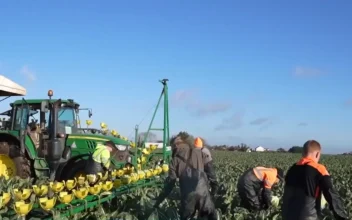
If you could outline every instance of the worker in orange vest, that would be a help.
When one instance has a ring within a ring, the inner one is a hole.
[[[203,158],[205,166],[204,169],[207,175],[210,185],[211,191],[213,196],[217,193],[219,186],[216,176],[213,161],[210,150],[203,145],[203,142],[201,138],[199,137],[198,136],[195,140],[194,144],[195,148],[201,149],[201,150],[205,156],[205,158]]]
[[[237,190],[239,194],[241,202],[241,206],[248,209],[252,211],[257,210],[266,209],[271,206],[272,194],[271,190],[272,186],[280,181],[283,181],[284,177],[284,171],[280,168],[253,167],[255,168],[247,170],[239,179],[237,186]]]

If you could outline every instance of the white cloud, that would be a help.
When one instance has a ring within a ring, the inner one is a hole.
[[[299,126],[308,126],[308,123],[304,122],[302,122],[297,125]]]
[[[217,126],[215,128],[216,131],[231,130],[235,130],[242,127],[244,125],[243,118],[244,120],[245,111],[243,110],[237,112],[230,117],[226,118],[223,119],[221,123]]]
[[[36,80],[36,78],[35,74],[32,70],[31,71],[27,65],[25,65],[21,68],[21,72],[20,70],[21,74],[22,74],[26,76],[28,80],[32,82]]]
[[[213,101],[206,103],[201,100],[197,94],[197,91],[193,90],[189,90],[183,89],[185,90],[179,90],[175,92],[171,99],[171,104],[175,105],[176,106],[182,107],[182,106],[194,116],[202,117],[219,113],[229,110],[232,106],[231,102]]]
[[[317,76],[322,75],[322,71],[318,69],[314,68],[302,67],[299,66],[295,68],[294,73],[295,76],[303,76],[301,77],[308,76]]]

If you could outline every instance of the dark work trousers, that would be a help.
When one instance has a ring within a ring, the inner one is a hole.
[[[214,203],[213,202],[210,193],[208,193],[201,195],[194,193],[189,194],[186,199],[181,199],[180,218],[182,220],[187,220],[191,218],[195,215],[195,214],[198,209],[199,218],[200,217],[210,220],[217,220],[217,215]]]

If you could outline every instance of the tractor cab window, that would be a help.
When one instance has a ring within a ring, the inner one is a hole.
[[[65,107],[63,107],[59,110],[58,115],[58,132],[60,133],[67,134],[71,134],[76,132],[77,125],[76,127],[75,113],[73,108]]]
[[[29,113],[28,126],[33,129],[34,128],[38,127],[37,126],[37,123],[39,119],[38,117],[38,113],[39,111],[31,109],[30,108]]]
[[[23,108],[21,107],[17,107],[15,111],[15,117],[14,130],[25,130],[27,128],[29,113],[29,108],[24,106]]]
[[[45,114],[44,124],[45,122],[45,129],[48,130],[49,126],[50,114],[51,113],[47,112]]]

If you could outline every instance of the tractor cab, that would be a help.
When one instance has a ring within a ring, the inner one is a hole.
[[[50,99],[53,95],[53,91],[50,89],[48,93],[49,99],[27,99],[18,100],[10,104],[11,108],[10,121],[8,124],[8,129],[12,131],[18,131],[20,135],[28,136],[30,140],[30,144],[26,142],[25,144],[30,152],[36,152],[37,157],[44,158],[47,163],[50,173],[51,178],[54,178],[56,170],[60,164],[67,162],[71,155],[71,149],[66,144],[66,136],[73,133],[77,132],[76,115],[76,110],[80,106],[72,100]],[[25,137],[23,143],[26,139]]]
[[[9,105],[13,108],[9,110],[11,113],[10,120],[11,124],[8,130],[21,130],[21,125],[26,124],[26,129],[31,136],[33,142],[39,142],[36,148],[41,150],[48,140],[57,138],[63,140],[61,144],[64,145],[64,140],[65,136],[77,132],[77,126],[75,118],[76,110],[80,105],[71,100],[51,99],[52,93],[50,89],[49,94],[49,100],[41,99],[17,100]]]

